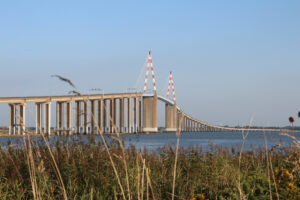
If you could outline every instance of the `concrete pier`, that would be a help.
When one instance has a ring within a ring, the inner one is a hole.
[[[106,133],[107,131],[107,116],[108,114],[107,101],[105,98],[103,101],[104,112],[103,110],[103,133]]]
[[[67,102],[66,105],[66,110],[65,108],[66,112],[66,134],[71,135],[72,133],[72,118],[73,120],[72,115],[72,102]]]
[[[41,103],[36,103],[36,120],[35,118],[36,125],[35,130],[36,128],[36,134],[40,134],[43,130],[42,129],[42,108],[43,104]]]
[[[137,99],[135,98],[133,98],[133,133],[137,133]]]
[[[122,133],[124,132],[124,100],[122,97],[119,101],[119,132]]]
[[[88,101],[86,100],[84,101],[83,102],[83,134],[87,134],[89,133],[88,120]]]
[[[111,115],[112,121],[112,131],[110,132],[115,133],[118,131],[116,129],[117,125],[116,116],[117,118],[116,110],[117,112],[116,103],[116,99],[112,99],[112,111]]]
[[[103,132],[103,119],[102,121],[103,117],[103,100],[98,100],[97,103],[97,134],[101,133],[102,130]]]
[[[131,121],[132,120],[131,115],[131,98],[127,98],[127,133],[131,133],[132,132]]]
[[[26,105],[24,104],[9,104],[9,135],[13,135],[20,134],[18,135],[25,134],[26,125],[25,122],[26,121],[25,114],[25,109]]]
[[[81,115],[82,117],[81,108],[81,102],[79,101],[75,101],[75,132],[76,134],[80,134],[81,130]]]
[[[47,103],[45,103],[44,112],[44,130],[46,134],[51,135],[51,102]]]
[[[91,134],[95,134],[95,123],[96,125],[95,121],[96,123],[95,108],[95,102],[96,101],[92,100],[90,102],[90,132]]]
[[[138,97],[138,103],[139,107],[138,112],[139,112],[138,117],[138,122],[139,120],[138,125],[138,132],[142,132],[143,128],[142,130],[142,98],[140,97]]]
[[[20,104],[19,107],[19,116],[20,126],[20,130],[19,134],[25,135],[26,131],[26,106],[25,104]]]
[[[113,100],[111,99],[109,99],[109,109],[110,107],[109,111],[109,115],[107,120],[108,120],[109,127],[109,131],[107,132],[112,133],[113,131],[113,118],[112,116],[114,111],[113,108],[114,110],[113,104]]]
[[[145,97],[143,97],[143,132],[157,132],[158,130],[158,108],[157,99],[157,95],[153,96]]]
[[[167,132],[176,132],[177,128],[177,106],[175,105],[166,104],[165,107],[165,127],[166,125],[165,130]]]

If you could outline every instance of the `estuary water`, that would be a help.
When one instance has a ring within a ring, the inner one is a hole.
[[[225,148],[235,148],[236,150],[240,149],[243,139],[243,135],[246,135],[246,133],[238,132],[185,132],[180,134],[180,146],[186,149],[189,148],[194,147],[203,151],[209,151],[212,145],[214,145]],[[176,141],[176,133],[159,133],[155,134],[146,134],[124,135],[121,136],[126,148],[132,145],[139,149],[143,150],[145,147],[150,151],[154,151],[160,148],[167,146],[171,146],[175,147]],[[245,141],[244,151],[250,151],[259,148],[265,148],[265,136],[266,136],[269,149],[276,145],[280,145],[282,147],[290,145],[294,142],[292,139],[286,136],[281,135],[277,132],[271,132],[266,133],[260,132],[250,132]],[[51,144],[55,144],[58,142],[66,142],[70,143],[79,142],[87,143],[91,140],[91,136],[74,136],[70,137],[60,136],[51,136],[49,139]],[[13,144],[20,146],[24,143],[22,138],[0,138],[0,143],[1,147],[5,149],[8,145]],[[39,137],[31,138],[38,143],[43,143],[43,139]],[[300,140],[300,133],[291,133],[289,134],[295,136],[297,140]],[[101,141],[101,137],[97,136],[92,137],[97,141]],[[106,136],[107,140],[111,140],[111,137]]]

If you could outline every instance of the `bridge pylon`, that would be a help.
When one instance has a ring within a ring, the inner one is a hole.
[[[175,105],[176,103],[176,96],[174,82],[172,71],[170,71],[169,80],[168,89],[166,97],[169,98],[170,96],[170,89],[172,85],[172,95],[174,103]]]
[[[147,90],[147,86],[149,74],[149,70],[151,69],[152,76],[152,80],[153,86],[154,95],[157,95],[156,83],[155,78],[154,69],[152,59],[151,51],[149,51],[148,55],[147,68],[145,77],[144,90],[144,94]]]
[[[178,124],[178,113],[176,101],[176,96],[174,83],[172,71],[170,71],[169,79],[168,90],[166,96],[166,98],[170,99],[170,90],[172,86],[172,95],[174,103],[173,105],[171,104],[166,104],[165,107],[165,131],[168,132],[176,132]]]

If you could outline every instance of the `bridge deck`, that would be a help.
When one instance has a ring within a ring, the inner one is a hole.
[[[33,103],[52,102],[62,102],[75,101],[94,100],[100,99],[119,98],[139,97],[142,97],[143,93],[119,93],[117,94],[101,94],[83,95],[79,96],[73,95],[53,96],[39,96],[19,97],[0,97],[0,104],[20,103]]]

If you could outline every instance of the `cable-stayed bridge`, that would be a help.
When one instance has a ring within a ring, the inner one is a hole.
[[[83,95],[79,93],[76,95],[54,96],[15,97],[4,97],[0,98],[0,104],[9,104],[9,135],[23,135],[29,132],[26,126],[26,115],[29,111],[29,104],[35,104],[35,112],[33,111],[35,118],[35,134],[65,134],[69,135],[76,134],[124,133],[146,133],[150,132],[154,133],[158,132],[158,101],[165,103],[165,132],[174,132],[178,131],[187,132],[195,132],[208,131],[212,132],[219,131],[283,131],[278,129],[257,129],[235,128],[212,125],[197,119],[184,112],[182,108],[184,105],[180,108],[176,101],[175,87],[172,72],[170,72],[168,91],[166,96],[157,94],[154,70],[151,53],[149,50],[144,87],[144,92],[109,94],[104,94]],[[147,92],[148,78],[151,69],[153,88],[150,94]],[[51,108],[54,103],[56,107],[55,113],[53,113]],[[52,122],[52,115],[55,115],[55,122]],[[70,83],[70,81],[61,77],[61,79]]]

